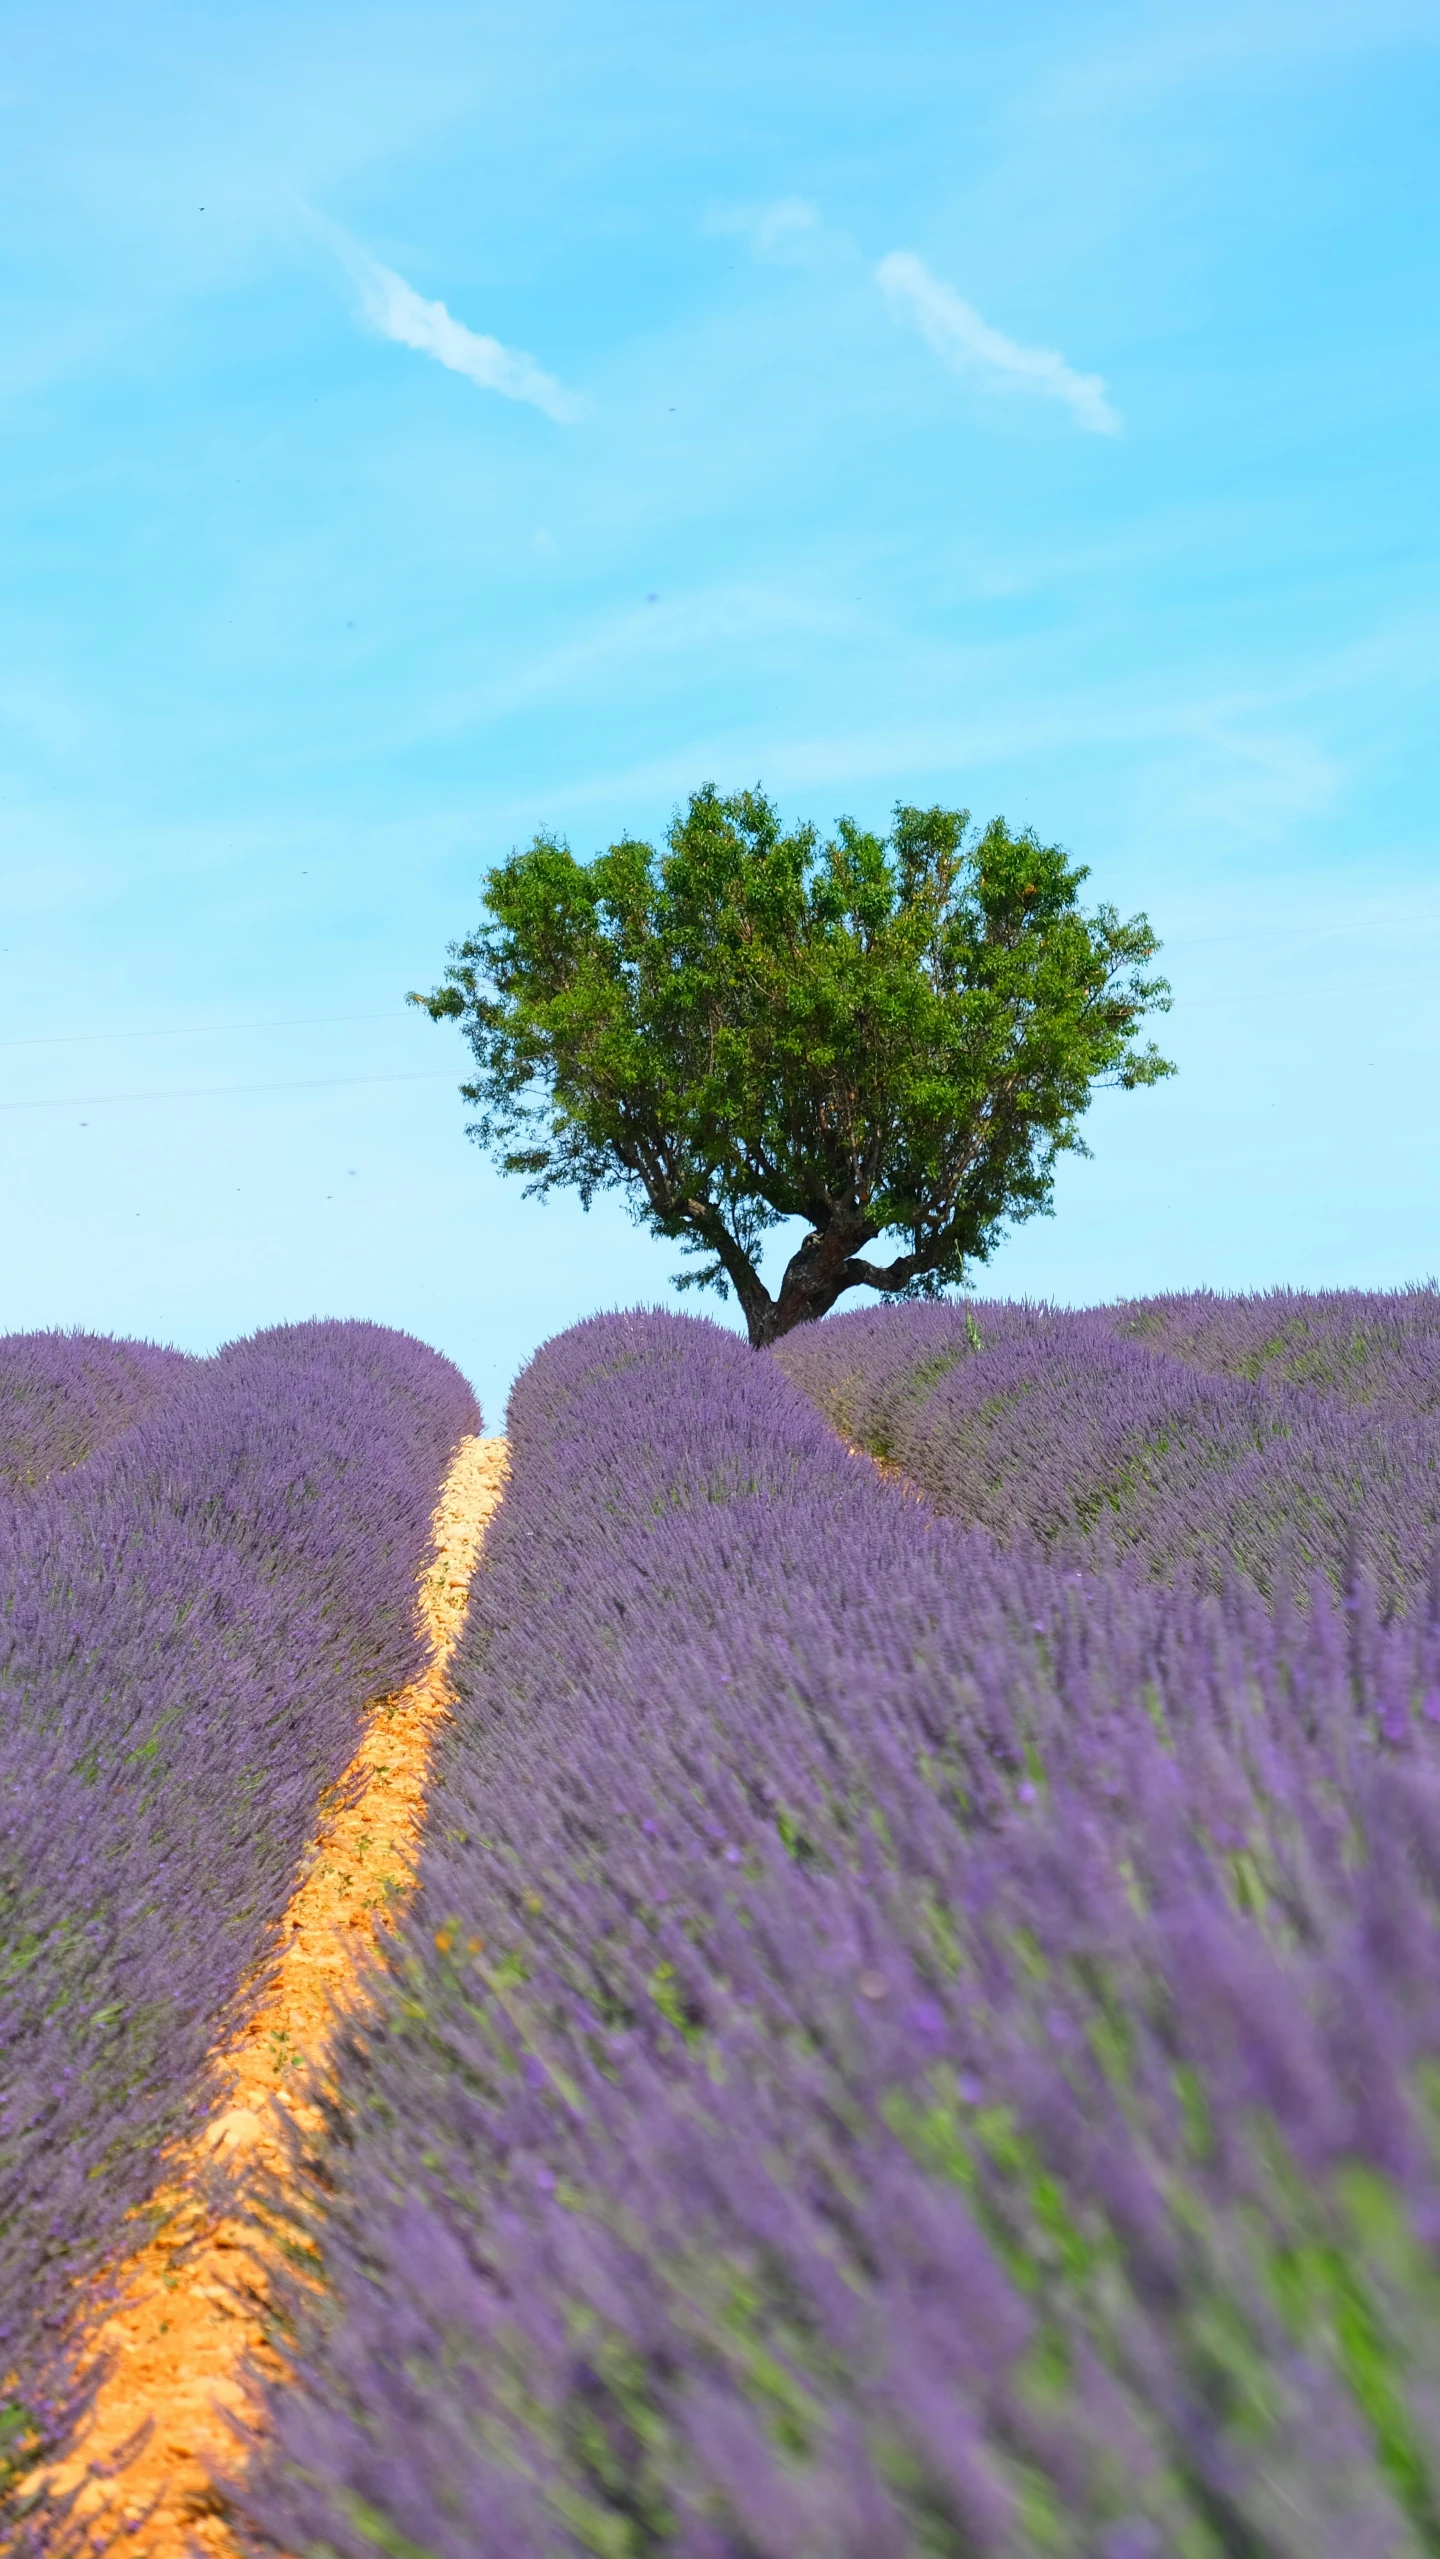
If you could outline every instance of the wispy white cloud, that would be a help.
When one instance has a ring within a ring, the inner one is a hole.
[[[1101,376],[1077,372],[1058,351],[1023,345],[998,331],[911,252],[896,251],[881,259],[874,273],[887,298],[913,322],[935,352],[959,369],[975,369],[995,380],[1063,402],[1079,426],[1093,433],[1117,434],[1121,421],[1108,400]]]
[[[442,301],[423,298],[402,276],[376,260],[336,224],[312,215],[315,226],[349,272],[359,291],[363,318],[378,334],[429,356],[483,389],[533,405],[558,423],[571,424],[588,414],[590,403],[543,369],[531,355],[473,330],[454,317]]]
[[[747,241],[754,256],[766,262],[803,263],[813,255],[823,224],[816,204],[800,197],[785,197],[763,207],[746,206],[724,210],[712,215],[707,227],[713,232],[738,234]]]
[[[1161,96],[1237,73],[1274,74],[1296,60],[1333,60],[1417,41],[1433,47],[1435,32],[1434,0],[1312,0],[1238,0],[1234,7],[1214,6],[1149,26],[1140,21],[1117,38],[1109,34],[1094,52],[1064,57],[1034,91],[1035,111],[1092,117],[1098,112],[1149,108]]]
[[[365,318],[380,334],[427,355],[480,387],[535,406],[558,423],[573,423],[586,413],[586,403],[523,351],[509,348],[492,336],[475,332],[452,316],[442,301],[424,299],[397,273],[377,263],[372,266],[362,288]]]

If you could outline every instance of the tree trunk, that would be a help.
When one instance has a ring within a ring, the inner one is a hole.
[[[918,1272],[930,1267],[934,1253],[904,1255],[882,1269],[858,1257],[862,1248],[873,1240],[876,1230],[857,1215],[842,1216],[806,1237],[786,1268],[778,1295],[772,1299],[753,1263],[708,1201],[686,1200],[679,1213],[719,1259],[744,1312],[751,1348],[766,1348],[802,1323],[821,1320],[848,1289],[863,1285],[890,1294],[904,1288]],[[667,1200],[666,1214],[677,1213]]]
[[[856,1250],[872,1239],[864,1228],[833,1227],[806,1237],[788,1265],[777,1297],[746,1311],[751,1347],[766,1347],[801,1324],[822,1319],[849,1287],[859,1284],[869,1270],[852,1259]]]

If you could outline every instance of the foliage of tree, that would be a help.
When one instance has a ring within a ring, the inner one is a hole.
[[[625,839],[585,864],[547,833],[485,877],[485,919],[452,953],[443,984],[413,1002],[464,1027],[477,1065],[464,1097],[480,1109],[471,1133],[534,1192],[623,1190],[638,1220],[701,1261],[677,1286],[734,1288],[757,1347],[824,1313],[857,1285],[905,1296],[936,1294],[986,1257],[1006,1226],[1050,1207],[1056,1157],[1083,1147],[1078,1124],[1096,1084],[1149,1085],[1173,1069],[1135,1034],[1146,1012],[1168,1009],[1166,981],[1143,973],[1159,947],[1145,917],[1078,906],[1085,868],[997,817],[981,831],[963,810],[899,806],[886,838],[842,818],[827,841],[808,823],[788,831],[760,791],[724,796],[706,785],[673,820],[663,849]],[[757,1264],[766,1230],[799,1217],[808,1229],[772,1298]],[[865,1256],[886,1235],[902,1243],[888,1262]]]

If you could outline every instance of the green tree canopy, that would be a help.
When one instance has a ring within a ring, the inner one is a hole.
[[[459,1019],[473,1048],[477,1076],[462,1091],[481,1113],[471,1133],[535,1191],[623,1189],[640,1221],[702,1261],[676,1285],[735,1289],[756,1346],[823,1315],[852,1287],[931,1295],[986,1257],[1005,1226],[1049,1207],[1057,1155],[1082,1146],[1077,1124],[1096,1083],[1150,1084],[1173,1069],[1135,1034],[1144,1014],[1169,1007],[1166,981],[1142,973],[1158,947],[1146,919],[1077,905],[1086,870],[998,818],[981,832],[961,810],[899,806],[887,838],[842,819],[828,841],[810,824],[787,832],[760,791],[724,797],[707,785],[671,823],[665,851],[626,839],[584,864],[548,834],[486,875],[484,921],[452,951],[444,982],[421,1002],[435,1020]],[[766,1229],[802,1217],[809,1228],[772,1298],[756,1264]],[[901,1241],[889,1262],[863,1258],[886,1235]]]

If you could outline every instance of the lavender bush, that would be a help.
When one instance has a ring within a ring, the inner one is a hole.
[[[238,1990],[264,1959],[322,1796],[351,1758],[364,1702],[403,1683],[418,1666],[415,1585],[446,1460],[478,1418],[469,1388],[447,1361],[407,1337],[365,1324],[312,1324],[263,1333],[191,1368],[154,1409],[76,1472],[0,1504],[0,2287],[0,2379],[15,2395],[5,2420],[11,2444],[42,2448],[52,2429],[76,2284],[122,2241],[122,2216],[152,2188],[160,2146],[195,2123],[208,2051],[235,2021]]]
[[[1110,1310],[1110,1320],[1124,1333],[1205,1368],[1236,1376],[1311,1386],[1326,1395],[1360,1406],[1389,1406],[1416,1416],[1440,1409],[1440,1289],[1433,1282],[1391,1293],[1341,1291],[1307,1294],[1277,1289],[1247,1297],[1226,1298],[1205,1292],[1135,1302]]]
[[[848,1456],[778,1369],[713,1327],[657,1315],[593,1321],[546,1348],[511,1401],[514,1471],[463,1644],[460,1715],[444,1752],[419,1896],[378,2024],[345,2053],[325,2184],[303,2229],[324,2247],[328,2295],[295,2294],[296,2362],[238,2505],[252,2548],[337,2558],[605,2559],[1025,2559],[1399,2559],[1440,2547],[1440,1595],[1386,1625],[1363,1591],[1216,1595],[1070,1571],[925,1514]]]
[[[0,1488],[32,1485],[82,1462],[138,1420],[187,1375],[193,1364],[182,1354],[156,1345],[72,1332],[54,1331],[0,1336]]]
[[[1275,1301],[1158,1300],[1155,1307],[1073,1313],[1015,1306],[913,1306],[840,1316],[780,1347],[774,1355],[849,1437],[900,1466],[937,1509],[1010,1538],[1027,1530],[1055,1554],[1092,1565],[1123,1559],[1151,1576],[1219,1578],[1240,1569],[1268,1590],[1279,1576],[1324,1571],[1339,1586],[1361,1557],[1386,1603],[1412,1600],[1423,1585],[1440,1531],[1440,1453],[1425,1396],[1440,1400],[1440,1300],[1418,1291],[1405,1299],[1350,1299],[1325,1334],[1333,1301],[1279,1301],[1294,1338],[1343,1344],[1328,1365],[1368,1377],[1375,1397],[1361,1409],[1268,1367],[1263,1382],[1248,1371],[1265,1365],[1254,1346],[1276,1337]],[[1315,1310],[1314,1334],[1298,1334],[1304,1306]]]

